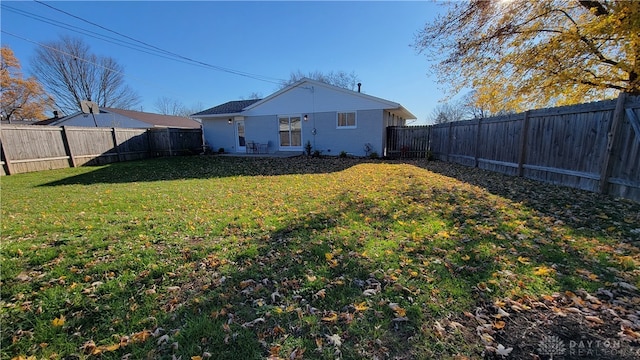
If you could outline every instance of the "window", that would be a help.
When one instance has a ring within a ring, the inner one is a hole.
[[[286,116],[280,116],[279,120],[280,148],[296,148],[302,146],[301,131],[301,120],[299,116],[294,116],[290,117]]]
[[[340,112],[338,113],[337,114],[337,127],[340,128],[356,128],[356,113],[354,112]]]

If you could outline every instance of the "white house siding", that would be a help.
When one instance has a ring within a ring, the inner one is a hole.
[[[279,129],[278,120],[279,116],[299,116],[302,120],[306,114],[309,120],[302,122],[302,146],[289,150],[293,152],[302,152],[306,144],[310,141],[313,151],[318,150],[323,154],[337,156],[343,151],[349,154],[360,156],[366,155],[365,144],[371,144],[371,150],[381,156],[385,153],[386,126],[404,124],[404,120],[398,114],[410,114],[398,104],[390,101],[309,80],[305,80],[296,85],[281,90],[260,101],[253,104],[234,114],[223,114],[216,118],[203,118],[203,128],[205,139],[210,147],[215,150],[222,147],[228,152],[237,152],[236,148],[235,126],[228,124],[227,119],[240,114],[245,120],[245,140],[262,144],[269,143],[269,153],[285,150],[280,148]],[[337,112],[356,112],[356,128],[342,128],[337,127]]]
[[[206,144],[212,151],[218,151],[221,147],[227,152],[235,152],[235,132],[233,124],[228,124],[228,118],[221,119],[221,118],[214,119],[202,119],[203,132]]]
[[[349,154],[360,156],[366,155],[365,150],[365,144],[369,142],[372,146],[372,151],[382,154],[383,147],[382,136],[382,122],[383,110],[361,110],[356,112],[356,128],[352,129],[341,129],[337,128],[337,112],[326,112],[309,114],[309,120],[303,123],[303,145],[310,141],[313,150],[318,150],[325,155],[332,155],[337,156],[343,151]],[[312,132],[315,125],[316,135],[314,136]]]
[[[399,105],[397,104],[363,94],[355,93],[348,90],[331,87],[321,84],[301,83],[303,84],[285,91],[270,99],[265,99],[265,102],[259,102],[251,106],[243,113],[247,116],[283,114],[300,114],[317,113],[333,111],[340,111],[367,110],[380,109]]]
[[[246,140],[249,141],[261,144],[268,144],[268,152],[271,153],[278,151],[279,145],[278,140],[279,136],[278,127],[278,119],[276,115],[265,115],[261,116],[256,116],[245,118],[245,128]]]

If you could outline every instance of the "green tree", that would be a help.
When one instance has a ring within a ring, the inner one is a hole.
[[[494,114],[504,110],[519,111],[534,107],[571,104],[612,97],[621,91],[640,95],[640,1],[598,0],[589,1],[575,0],[472,0],[448,3],[449,10],[424,27],[416,36],[415,47],[433,61],[441,83],[450,85],[451,95],[465,88],[476,89],[476,100]]]

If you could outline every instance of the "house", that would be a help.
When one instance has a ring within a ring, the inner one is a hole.
[[[157,114],[138,111],[109,108],[100,108],[98,114],[88,114],[80,112],[64,117],[49,119],[34,123],[34,125],[67,126],[101,127],[138,128],[200,128],[201,124],[197,121],[187,117]]]
[[[309,144],[313,152],[317,151],[325,155],[338,155],[342,152],[358,156],[365,156],[375,152],[379,155],[385,155],[386,127],[406,125],[406,120],[416,118],[413,114],[398,103],[305,78],[278,91],[263,99],[231,101],[191,115],[202,120],[204,137],[207,144],[213,151],[223,148],[225,152],[242,153],[272,153],[281,152],[300,153],[305,150],[305,145]]]

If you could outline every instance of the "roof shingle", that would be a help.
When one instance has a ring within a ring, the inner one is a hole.
[[[253,99],[249,100],[245,100],[231,101],[202,111],[191,115],[192,116],[210,115],[225,114],[239,113],[245,108],[261,100],[262,99]]]
[[[186,117],[169,115],[164,115],[137,111],[112,108],[102,108],[106,111],[115,113],[156,126],[161,127],[191,128],[199,128],[201,124],[197,121]]]

